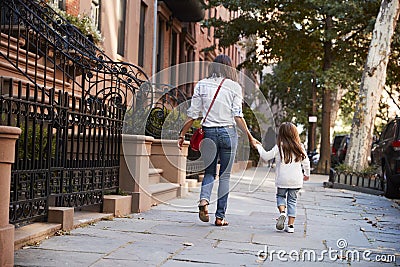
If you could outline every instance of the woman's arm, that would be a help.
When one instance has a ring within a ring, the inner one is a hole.
[[[189,117],[185,122],[183,127],[181,131],[180,132],[178,139],[178,145],[179,149],[181,149],[184,141],[185,139],[185,135],[192,125],[194,121],[194,119]]]
[[[240,129],[242,131],[246,134],[251,145],[254,147],[255,143],[255,139],[250,132],[247,126],[246,122],[243,117],[235,116],[235,121],[237,125]]]

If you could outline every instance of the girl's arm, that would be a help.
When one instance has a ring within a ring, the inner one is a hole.
[[[301,163],[304,170],[304,180],[308,180],[310,175],[310,162],[308,157],[306,155],[306,157]]]
[[[275,158],[277,146],[274,146],[271,150],[267,151],[265,151],[263,147],[259,144],[256,144],[256,147],[260,155],[260,158],[265,161],[271,160],[271,159]]]

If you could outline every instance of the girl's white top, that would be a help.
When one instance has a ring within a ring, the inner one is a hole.
[[[243,117],[242,108],[243,95],[241,86],[236,82],[229,79],[225,79],[205,122],[201,123],[204,127],[213,127],[230,126],[235,125],[234,116]],[[204,118],[209,108],[213,98],[222,80],[221,76],[213,78],[207,78],[199,81],[194,88],[194,93],[191,100],[191,105],[187,112],[188,116],[194,119],[198,119],[201,115]]]
[[[265,151],[261,145],[257,144],[256,147],[259,153],[262,160],[267,161],[275,158],[276,168],[276,172],[275,183],[276,187],[281,188],[301,188],[303,185],[303,176],[305,175],[308,176],[310,175],[310,162],[307,156],[303,161],[299,162],[295,162],[293,161],[287,164],[281,159],[278,146],[276,144],[270,151]],[[304,175],[303,174],[302,169],[304,170]],[[305,151],[303,147],[304,153]]]

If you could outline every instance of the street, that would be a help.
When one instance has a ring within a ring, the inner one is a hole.
[[[224,227],[213,226],[214,220],[215,202],[210,204],[210,223],[203,223],[198,219],[197,204],[200,187],[192,188],[186,197],[173,200],[167,204],[160,204],[149,211],[124,218],[103,221],[73,230],[68,234],[51,237],[38,245],[15,251],[15,266],[221,266],[287,266],[292,264],[302,266],[400,266],[400,212],[398,203],[380,196],[370,195],[353,191],[324,188],[321,184],[327,180],[328,176],[312,175],[299,194],[294,234],[275,230],[276,217],[278,217],[275,200],[274,174],[264,167],[248,169],[243,175],[233,174],[231,182],[232,190],[228,199],[227,219],[231,225]],[[214,186],[214,199],[217,186]]]

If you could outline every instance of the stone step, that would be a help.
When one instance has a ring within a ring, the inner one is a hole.
[[[149,184],[156,184],[162,182],[163,182],[166,180],[162,177],[163,169],[155,168],[149,168]]]
[[[187,177],[186,181],[188,184],[188,188],[195,188],[200,187],[202,183],[197,180],[199,179],[190,179],[190,178],[188,179]]]
[[[32,58],[32,56],[26,56],[26,51],[20,51],[18,54],[17,50],[14,51],[10,51],[10,52],[7,57],[9,60],[15,64],[18,64],[18,68],[25,72],[38,70],[36,71],[44,76],[44,75],[46,71],[46,76],[51,77],[55,76],[54,75],[54,71],[53,67],[47,66],[45,66],[39,62],[36,58]],[[5,48],[0,46],[0,52],[6,55],[7,51],[6,52]]]
[[[15,45],[17,44],[8,43],[8,41],[2,38],[0,41],[0,51],[6,56],[14,55],[15,56],[19,54],[19,57],[26,60],[31,61],[39,60],[40,56],[32,52],[26,50],[20,46]]]
[[[163,203],[169,200],[179,197],[180,184],[170,183],[159,183],[157,184],[153,184],[149,185],[149,192],[151,193],[152,197],[152,205],[156,205],[160,203]]]
[[[68,88],[71,88],[71,84],[68,82],[63,81],[58,79],[54,79],[53,77],[44,77],[43,73],[36,73],[33,71],[29,70],[25,73],[33,80],[35,80],[35,75],[36,77],[36,83],[47,88],[52,88],[55,84],[55,88],[61,90],[68,91]],[[7,76],[15,78],[22,80],[27,80],[27,78],[10,63],[6,61],[0,57],[0,76]]]
[[[7,56],[7,50],[9,54],[13,54],[15,55],[20,54],[20,57],[22,57],[26,59],[34,61],[39,59],[41,57],[40,56],[30,51],[26,50],[25,45],[25,40],[21,37],[18,41],[18,39],[12,36],[8,36],[8,35],[4,33],[0,33],[0,49],[3,54]]]
[[[18,39],[12,36],[7,35],[9,34],[1,33],[0,31],[0,42],[4,42],[8,44],[9,41],[10,45],[17,46],[19,43],[19,46],[24,46],[25,44],[25,39],[22,38],[18,40]]]

